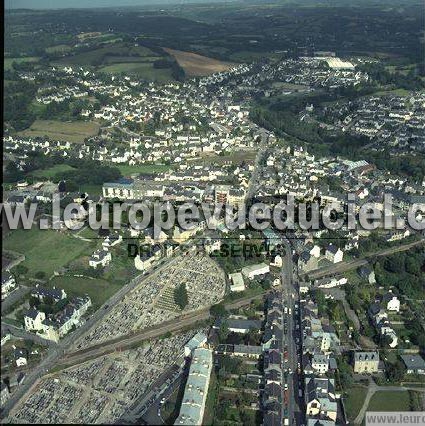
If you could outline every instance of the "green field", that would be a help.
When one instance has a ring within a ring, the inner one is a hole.
[[[70,51],[72,49],[71,46],[64,44],[58,44],[60,45],[51,46],[46,48],[45,51],[48,53],[66,53]]]
[[[282,54],[278,54],[270,52],[264,51],[265,52],[247,51],[238,51],[240,52],[232,53],[229,57],[230,59],[234,61],[241,62],[249,62],[256,61],[262,58],[277,58],[282,57]]]
[[[85,192],[92,196],[97,195],[101,195],[102,193],[102,185],[90,184],[84,184],[79,187],[79,192]]]
[[[410,96],[411,94],[411,92],[407,90],[403,89],[399,88],[401,89],[385,90],[383,90],[377,91],[372,94],[374,96],[399,96],[401,97],[406,96]]]
[[[69,165],[65,164],[58,164],[47,169],[37,170],[33,172],[32,173],[33,176],[39,178],[45,178],[49,179],[54,177],[56,174],[61,173],[72,170],[75,170],[75,168]]]
[[[9,70],[13,68],[12,67],[13,62],[19,63],[26,62],[37,62],[39,59],[39,57],[17,57],[15,58],[4,58],[4,68],[5,70]]]
[[[357,416],[364,402],[367,392],[367,388],[360,386],[354,386],[347,391],[347,395],[344,401],[344,405],[348,419],[351,423]]]
[[[151,50],[142,46],[126,45],[123,43],[115,43],[99,48],[69,56],[56,60],[51,64],[55,65],[59,65],[63,66],[67,65],[98,66],[106,63],[110,58],[114,58],[122,56],[124,57],[129,56],[133,58],[137,58],[142,61],[146,57],[153,57],[158,56]]]
[[[54,278],[49,282],[49,286],[64,289],[69,296],[80,296],[86,294],[90,297],[95,308],[99,307],[115,293],[121,288],[121,286],[98,278],[92,279],[84,277],[64,276],[59,276]]]
[[[20,264],[28,268],[28,276],[34,276],[36,272],[41,271],[46,273],[47,277],[51,276],[55,270],[58,270],[74,259],[83,255],[90,255],[94,247],[94,243],[85,242],[68,235],[52,230],[41,230],[34,227],[30,230],[25,230],[21,229],[12,231],[8,235],[3,238],[3,245],[4,249],[14,251],[25,255],[26,259]]]
[[[118,63],[101,67],[98,71],[110,74],[115,74],[124,73],[135,74],[141,78],[151,81],[164,82],[172,80],[171,68],[166,68],[162,69],[154,68],[152,63],[148,62],[125,62],[123,63]]]
[[[143,62],[143,63],[147,62],[147,63],[156,61],[159,58],[156,56],[145,56],[141,57],[137,56],[106,56],[103,61],[106,66],[106,64],[127,63],[138,63]]]
[[[130,165],[121,164],[116,166],[124,176],[128,176],[134,174],[152,174],[164,172],[170,169],[169,165],[156,164],[152,164]]]
[[[27,129],[19,132],[19,135],[25,137],[48,137],[53,140],[66,141],[77,143],[83,143],[86,138],[97,135],[99,131],[100,127],[99,123],[93,122],[78,121],[70,122],[64,122],[52,120],[37,120]]]
[[[409,392],[405,391],[379,391],[373,395],[369,404],[367,411],[410,411],[410,401]]]

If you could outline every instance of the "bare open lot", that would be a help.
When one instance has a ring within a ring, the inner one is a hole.
[[[29,128],[20,132],[19,135],[26,137],[48,137],[53,140],[67,141],[75,143],[83,143],[84,139],[98,134],[100,126],[97,122],[92,122],[79,121],[71,122],[65,122],[50,120],[36,120]]]
[[[200,76],[207,75],[219,72],[225,71],[232,67],[234,64],[227,62],[221,61],[190,52],[182,51],[166,48],[164,50],[175,58],[179,64],[184,70],[188,76]]]

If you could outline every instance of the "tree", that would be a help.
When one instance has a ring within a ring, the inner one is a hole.
[[[325,297],[322,291],[318,289],[314,289],[313,292],[313,297],[316,303],[317,303],[319,315],[323,315],[326,313],[326,309],[327,305]]]
[[[402,361],[398,360],[395,364],[390,364],[387,368],[387,375],[388,379],[392,382],[400,382],[403,378],[405,374],[406,370],[404,365]]]
[[[42,280],[46,278],[46,273],[43,271],[39,271],[35,273],[35,278]]]
[[[66,185],[64,181],[62,180],[61,180],[58,185],[58,191],[61,192],[66,192]]]
[[[55,303],[53,298],[50,296],[45,296],[43,299],[43,303],[46,305],[51,306]]]
[[[421,273],[421,266],[420,259],[418,259],[414,256],[408,256],[406,257],[405,266],[406,272],[411,273],[409,274],[418,275],[418,277]]]
[[[187,306],[188,302],[188,296],[186,286],[183,282],[182,284],[181,284],[175,288],[174,293],[174,300],[181,310],[182,310]]]
[[[225,342],[229,334],[228,322],[225,320],[223,320],[220,325],[220,328],[218,333],[220,342]]]
[[[37,297],[31,296],[29,300],[29,305],[32,307],[38,308],[38,307],[41,303],[39,299]]]
[[[23,179],[25,176],[24,172],[20,170],[16,162],[12,161],[10,161],[6,166],[5,170],[4,177],[5,182],[16,182]]]
[[[219,304],[212,305],[210,309],[210,315],[216,318],[219,317],[223,317],[227,316],[227,312],[223,304],[221,303],[217,303]]]
[[[23,275],[27,273],[28,272],[28,268],[22,265],[17,265],[15,269],[15,270],[18,276],[19,275]]]

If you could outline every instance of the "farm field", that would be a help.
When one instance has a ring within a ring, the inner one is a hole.
[[[93,250],[94,244],[80,240],[71,236],[52,230],[41,230],[33,227],[30,231],[21,229],[11,231],[8,235],[3,238],[3,245],[4,249],[9,250],[23,254],[27,258],[20,264],[28,268],[28,275],[33,276],[40,271],[45,272],[47,277],[51,276],[55,270],[59,269],[77,257],[91,254]]]
[[[48,137],[53,140],[66,141],[77,143],[83,143],[84,139],[98,134],[100,127],[99,123],[93,122],[78,121],[70,122],[65,122],[50,120],[37,120],[27,129],[19,132],[19,136],[30,137]]]
[[[39,59],[39,57],[18,57],[14,58],[4,58],[4,70],[8,70],[12,69],[12,66],[13,62],[19,63],[26,62],[37,62]]]
[[[87,294],[90,297],[95,308],[99,307],[122,287],[114,282],[112,283],[102,279],[95,278],[68,276],[64,276],[54,277],[49,283],[49,288],[54,286],[57,288],[64,289],[69,296],[79,296]]]
[[[51,46],[46,48],[45,51],[48,53],[66,53],[72,50],[71,46],[64,44],[58,44],[60,45]]]
[[[163,49],[175,58],[179,64],[184,70],[188,76],[200,76],[207,75],[228,70],[234,65],[233,63],[221,61],[197,54],[189,52],[182,51],[166,48]]]
[[[106,46],[88,51],[65,57],[54,61],[54,64],[58,65],[67,66],[65,65],[100,66],[106,64],[106,61],[112,58],[127,57],[137,58],[142,61],[146,57],[156,57],[157,55],[151,50],[142,46],[127,46],[122,43],[113,43]]]
[[[139,77],[150,81],[163,82],[169,81],[173,79],[170,68],[166,68],[162,69],[155,68],[151,62],[124,62],[122,63],[116,63],[99,68],[98,71],[110,74],[117,74],[122,73],[131,74],[135,74]]]

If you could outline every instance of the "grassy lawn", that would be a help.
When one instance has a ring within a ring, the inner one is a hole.
[[[140,46],[126,45],[122,43],[112,43],[109,41],[110,44],[103,47],[94,49],[86,52],[83,52],[68,56],[55,61],[51,64],[55,64],[63,66],[70,65],[89,65],[96,66],[99,64],[104,64],[112,56],[125,56],[138,57],[141,61],[145,56],[152,57],[157,55],[146,47]]]
[[[72,50],[72,47],[68,45],[64,44],[58,44],[60,45],[51,46],[46,48],[45,51],[48,53],[64,53],[68,52]]]
[[[133,174],[151,174],[163,172],[169,170],[171,167],[168,165],[157,164],[153,164],[131,165],[121,164],[114,166],[119,169],[123,176],[127,176]]]
[[[19,136],[30,137],[50,137],[52,140],[67,141],[75,143],[80,143],[84,142],[84,139],[98,134],[100,126],[98,123],[94,122],[77,121],[71,122],[64,122],[52,120],[36,120],[29,128],[23,131],[19,132]]]
[[[103,275],[103,278],[111,282],[124,284],[128,282],[137,275],[137,271],[134,265],[134,259],[128,256],[127,249],[129,240],[124,240],[123,242],[116,246],[111,249],[112,255],[112,261],[111,263]]]
[[[208,425],[212,424],[215,416],[214,412],[217,401],[219,389],[219,384],[214,370],[211,374],[208,392],[205,406],[205,410],[203,420],[203,424]]]
[[[99,307],[115,293],[121,288],[121,285],[97,278],[91,279],[83,277],[63,276],[59,276],[53,278],[49,283],[50,287],[62,288],[70,296],[78,296],[86,294],[90,297],[95,308]]]
[[[79,191],[80,192],[85,192],[92,196],[97,195],[101,195],[102,193],[102,185],[90,184],[84,184],[80,186]]]
[[[15,58],[4,58],[4,68],[5,70],[9,70],[13,68],[12,67],[13,62],[19,63],[26,62],[36,62],[41,58],[37,57],[17,57]]]
[[[66,164],[58,164],[56,165],[46,169],[38,170],[35,171],[31,174],[35,177],[40,178],[47,178],[49,179],[55,176],[56,174],[72,170],[76,170],[71,166]]]
[[[367,388],[359,386],[354,386],[347,391],[347,395],[344,400],[344,404],[349,421],[353,421],[358,414],[364,402],[367,392]]]
[[[158,69],[160,68],[154,68],[152,63],[148,62],[125,62],[121,63],[117,63],[105,66],[99,69],[100,72],[109,73],[124,73],[135,74],[141,78],[151,81],[163,82],[173,80],[170,68]]]
[[[393,90],[381,90],[373,93],[373,96],[385,96],[389,95],[396,96],[410,96],[411,92],[407,90],[403,89],[395,89]]]
[[[367,411],[410,411],[410,401],[409,392],[405,391],[379,391],[373,395],[368,407]]]
[[[24,254],[26,259],[20,264],[28,268],[28,276],[34,276],[36,272],[41,271],[45,272],[47,276],[52,275],[54,271],[59,269],[64,266],[72,260],[84,254],[91,254],[94,247],[92,243],[85,242],[68,235],[52,230],[41,230],[34,228],[30,230],[22,229],[11,231],[10,234],[3,238],[3,245],[4,249],[18,252]]]

